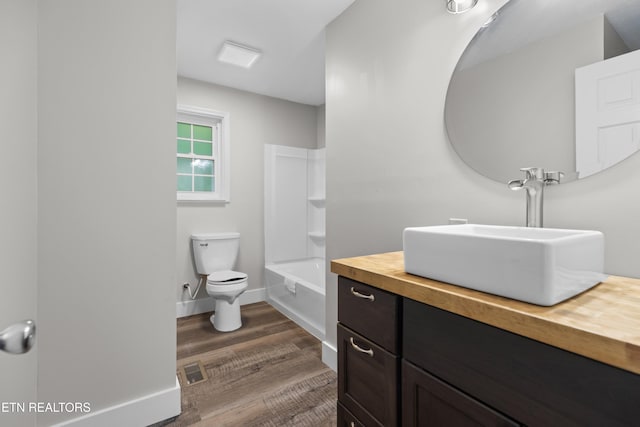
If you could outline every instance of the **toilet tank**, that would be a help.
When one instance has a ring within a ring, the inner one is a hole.
[[[228,232],[224,233],[192,234],[191,237],[194,259],[197,272],[203,275],[208,275],[216,271],[231,270],[234,266],[236,262],[239,249],[240,234],[235,232]]]

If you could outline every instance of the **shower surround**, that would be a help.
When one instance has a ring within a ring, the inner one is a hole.
[[[322,341],[325,334],[325,155],[325,149],[306,149],[275,145],[265,145],[265,285],[267,300],[274,307]]]

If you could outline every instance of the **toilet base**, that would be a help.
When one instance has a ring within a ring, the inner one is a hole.
[[[239,298],[234,298],[234,302],[230,303],[225,299],[219,298],[221,299],[215,299],[215,312],[211,315],[210,320],[216,330],[223,332],[230,332],[239,329],[242,325]]]

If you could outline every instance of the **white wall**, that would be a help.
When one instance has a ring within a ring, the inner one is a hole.
[[[264,182],[264,143],[314,149],[317,144],[317,107],[300,104],[179,77],[178,82],[178,103],[230,113],[231,163],[231,202],[227,204],[197,203],[178,202],[177,215],[177,278],[174,287],[177,302],[189,300],[189,296],[182,288],[182,283],[189,282],[194,289],[198,279],[195,271],[190,245],[190,235],[195,232],[239,231],[241,235],[239,259],[235,269],[249,274],[249,291],[263,288],[264,252]],[[209,298],[203,286],[197,299]]]
[[[42,402],[90,402],[92,412],[171,389],[176,387],[175,258],[175,107],[176,103],[175,0],[55,0],[39,1],[38,78],[38,289],[39,331],[38,400]],[[156,412],[144,413],[134,421],[121,415],[117,420],[124,425],[142,425],[155,422],[165,407]],[[38,425],[50,425],[79,414],[49,413],[39,416]],[[95,420],[84,425],[101,425]]]
[[[37,251],[37,238],[36,234],[37,218],[37,127],[35,123],[37,119],[37,2],[33,0],[7,0],[0,2],[0,51],[4,57],[0,69],[0,160],[0,193],[3,199],[0,214],[0,330],[26,319],[36,320],[37,274],[35,266]],[[0,351],[0,372],[2,379],[0,386],[0,402],[27,402],[36,400],[37,340],[35,346],[29,353],[18,356]],[[16,427],[35,425],[35,414],[0,412],[0,425]]]
[[[468,168],[457,156],[450,146],[443,126],[443,108],[449,79],[460,55],[479,27],[503,4],[505,0],[485,0],[463,16],[446,13],[444,2],[415,0],[368,0],[356,2],[329,26],[327,33],[327,98],[326,102],[327,188],[327,259],[333,259],[402,249],[401,232],[406,226],[445,224],[450,217],[468,218],[472,222],[492,224],[523,225],[525,213],[524,195],[509,190],[505,184],[488,180]],[[606,272],[639,278],[640,228],[640,156],[634,156],[615,167],[585,180],[548,188],[545,197],[545,226],[603,230],[606,237]],[[327,342],[336,346],[336,276],[329,273],[327,283]]]

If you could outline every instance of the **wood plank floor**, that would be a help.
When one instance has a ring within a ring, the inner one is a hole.
[[[321,362],[321,342],[267,304],[263,302],[242,307],[243,327],[237,331],[226,333],[215,331],[209,320],[210,313],[177,319],[177,363],[182,392],[182,414],[175,419],[157,425],[174,427],[191,426],[274,426],[317,427],[337,425],[336,418],[337,382],[335,373]],[[180,368],[195,362],[201,362],[209,378],[205,381],[188,385]]]

